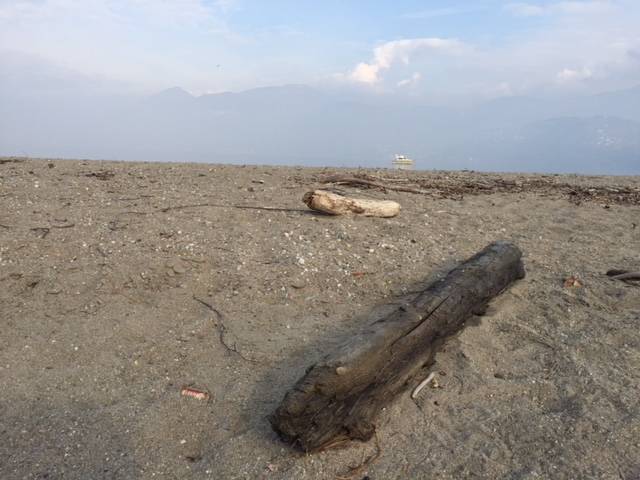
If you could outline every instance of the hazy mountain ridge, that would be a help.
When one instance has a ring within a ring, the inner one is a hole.
[[[508,97],[466,108],[448,108],[377,101],[375,96],[358,98],[301,85],[260,88],[237,93],[208,94],[196,97],[179,88],[172,88],[151,96],[115,95],[98,88],[56,89],[42,74],[38,82],[20,84],[20,71],[0,75],[0,154],[134,160],[140,160],[355,166],[389,166],[393,153],[404,153],[416,159],[418,168],[423,168],[635,174],[640,173],[640,87],[593,96],[558,98]]]

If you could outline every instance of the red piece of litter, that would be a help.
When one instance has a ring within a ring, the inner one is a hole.
[[[199,390],[189,387],[183,387],[181,391],[181,395],[190,397],[194,398],[198,400],[207,400],[209,397],[209,393],[205,391]]]

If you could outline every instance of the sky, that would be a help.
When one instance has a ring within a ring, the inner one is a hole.
[[[378,94],[399,94],[435,100],[481,99],[537,93],[558,94],[589,93],[628,88],[640,83],[640,0],[595,0],[511,2],[492,0],[452,1],[269,0],[0,0],[0,51],[50,63],[88,77],[107,81],[122,88],[152,93],[176,85],[196,94],[244,90],[257,87],[287,84],[304,84],[348,89]]]

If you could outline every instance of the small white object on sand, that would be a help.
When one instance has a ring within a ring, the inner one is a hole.
[[[433,380],[435,376],[435,372],[431,372],[413,391],[410,398],[414,399],[417,397],[420,392],[427,384]]]

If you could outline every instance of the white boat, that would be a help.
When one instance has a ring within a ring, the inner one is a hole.
[[[395,153],[395,157],[392,163],[395,169],[404,170],[413,170],[414,166],[414,161],[404,155],[396,154]]]

